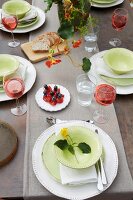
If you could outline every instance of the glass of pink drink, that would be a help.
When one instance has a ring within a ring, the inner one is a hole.
[[[93,118],[96,122],[100,123],[104,123],[108,121],[109,117],[108,113],[103,111],[105,110],[102,108],[105,106],[107,106],[111,104],[115,101],[116,97],[116,92],[115,87],[107,84],[101,84],[96,87],[94,96],[96,101],[99,105],[99,109],[95,110],[95,112],[93,114]]]
[[[24,81],[20,78],[11,78],[4,81],[4,89],[6,94],[11,98],[16,99],[16,106],[15,108],[11,108],[11,113],[15,115],[20,116],[24,114],[25,112],[26,114],[27,108],[25,104],[21,105],[19,103],[19,98],[23,95],[25,88]]]
[[[13,32],[16,28],[18,24],[18,21],[16,16],[6,15],[8,14],[2,13],[1,14],[1,18],[2,24],[5,28],[11,32],[12,36],[12,41],[10,41],[8,42],[8,46],[13,47],[13,48],[18,46],[20,45],[20,41],[15,39],[14,36]]]

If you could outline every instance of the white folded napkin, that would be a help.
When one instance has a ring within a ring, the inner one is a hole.
[[[32,7],[30,11],[21,19],[19,19],[19,23],[20,23],[30,20],[34,20],[38,15],[37,11],[35,11],[37,10]]]
[[[118,75],[114,73],[113,72],[105,63],[103,59],[102,58],[98,58],[96,59],[94,65],[95,63],[95,68],[98,74],[113,78],[133,78],[133,72],[128,73],[126,74]]]
[[[95,166],[92,166],[88,168],[82,169],[74,169],[67,167],[62,164],[60,164],[60,175],[62,184],[66,184],[77,185],[88,183],[97,182],[97,174]],[[62,127],[62,125],[60,124],[56,124],[55,127],[55,134],[57,135],[59,134]]]

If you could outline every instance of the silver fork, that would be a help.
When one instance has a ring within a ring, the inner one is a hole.
[[[106,174],[103,163],[101,156],[99,160],[98,163],[99,161],[99,166],[101,174],[102,182],[104,185],[108,184],[108,183],[107,179]],[[98,134],[98,130],[96,128],[95,132]]]
[[[54,125],[54,124],[62,122],[66,122],[66,120],[61,120],[51,116],[49,117],[47,117],[46,120],[50,125]],[[90,120],[85,121],[92,124],[94,124],[94,121]]]

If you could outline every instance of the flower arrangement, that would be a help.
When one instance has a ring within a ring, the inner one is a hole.
[[[91,152],[91,148],[87,143],[83,142],[76,144],[78,143],[74,142],[69,134],[69,132],[68,128],[62,128],[60,132],[61,136],[65,139],[62,140],[62,139],[56,141],[54,144],[55,145],[62,150],[63,150],[67,149],[71,154],[75,155],[75,156],[76,158],[75,150],[75,148],[79,148],[82,152],[84,154],[92,153]],[[78,161],[78,160],[76,157],[77,163]]]
[[[53,3],[57,4],[58,6],[58,14],[60,22],[60,26],[58,30],[59,35],[64,39],[66,39],[71,38],[74,34],[75,31],[80,31],[81,34],[83,34],[86,28],[86,25],[89,23],[90,19],[90,15],[91,0],[45,0],[43,1],[47,3],[47,8],[45,11],[47,12],[51,8]]]

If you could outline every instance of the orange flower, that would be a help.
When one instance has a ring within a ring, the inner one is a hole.
[[[46,66],[49,68],[53,65],[57,64],[61,62],[61,61],[62,60],[53,58],[49,57],[51,58],[45,62]]]
[[[78,41],[75,40],[72,42],[73,46],[73,48],[78,48],[81,44],[82,43],[81,39],[77,40]]]

